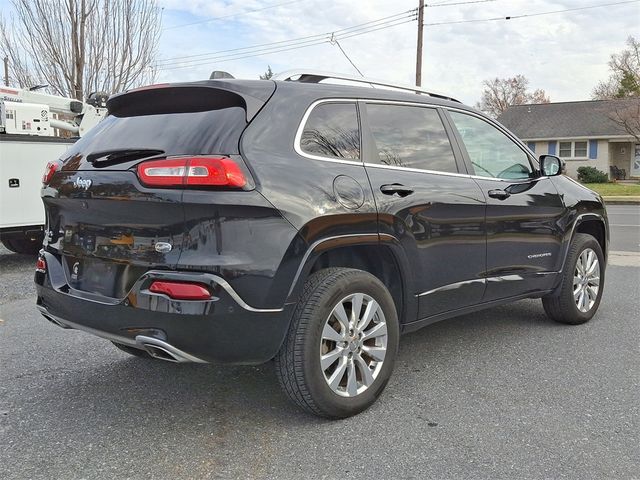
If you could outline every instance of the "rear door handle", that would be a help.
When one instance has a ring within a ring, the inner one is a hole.
[[[511,195],[508,191],[500,189],[489,190],[488,193],[489,197],[497,199],[503,200],[507,198]]]
[[[380,187],[381,192],[386,195],[392,195],[397,194],[401,197],[404,197],[413,193],[414,191],[413,189],[400,184],[395,183],[393,184],[387,184]]]

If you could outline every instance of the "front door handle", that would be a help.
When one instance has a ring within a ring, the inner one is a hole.
[[[489,197],[501,200],[503,200],[507,198],[511,195],[508,191],[500,189],[493,189],[495,190],[490,190],[488,193]]]
[[[380,187],[381,192],[386,195],[392,195],[397,194],[401,197],[404,197],[413,193],[414,191],[413,189],[400,184],[395,183],[393,184],[387,184]]]

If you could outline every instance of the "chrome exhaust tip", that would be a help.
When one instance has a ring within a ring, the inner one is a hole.
[[[135,336],[135,343],[145,350],[152,357],[161,360],[177,363],[208,363],[208,362],[187,353],[162,340],[152,337],[142,335]]]

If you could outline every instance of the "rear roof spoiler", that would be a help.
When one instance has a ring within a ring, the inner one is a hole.
[[[121,117],[160,114],[198,112],[233,107],[242,107],[246,112],[247,122],[251,121],[272,95],[275,90],[275,83],[257,80],[253,81],[223,80],[209,80],[199,82],[152,85],[135,89],[119,94],[111,96],[107,102],[108,114]]]

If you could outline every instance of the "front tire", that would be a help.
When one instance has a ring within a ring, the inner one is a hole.
[[[558,322],[575,325],[585,323],[593,317],[599,306],[603,293],[605,274],[605,265],[604,256],[600,245],[592,235],[578,233],[575,236],[570,245],[564,269],[561,274],[562,278],[560,287],[556,295],[542,298],[544,310],[550,318]]]
[[[327,418],[345,418],[361,412],[373,404],[383,391],[390,377],[396,357],[399,339],[399,324],[393,299],[384,285],[374,276],[364,271],[344,268],[329,268],[314,273],[307,281],[293,316],[289,331],[281,348],[275,359],[276,372],[282,388],[293,402],[306,411]]]

